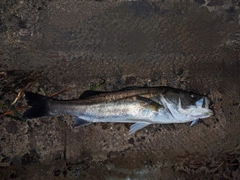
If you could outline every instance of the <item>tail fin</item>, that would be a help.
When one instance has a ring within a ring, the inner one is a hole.
[[[26,118],[35,118],[50,115],[48,114],[49,110],[49,104],[50,98],[47,97],[42,95],[30,92],[24,92],[25,94],[25,99],[27,100],[27,104],[31,107],[24,112],[23,117]]]

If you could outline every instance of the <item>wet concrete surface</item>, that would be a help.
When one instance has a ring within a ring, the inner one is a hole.
[[[239,163],[240,159],[240,93],[239,71],[240,67],[240,5],[239,1],[203,0],[177,1],[62,1],[49,0],[31,1],[24,0],[18,1],[0,1],[1,14],[0,25],[0,68],[1,92],[0,97],[1,111],[0,124],[0,179],[127,179],[240,179]],[[71,117],[45,117],[26,121],[21,118],[25,103],[24,98],[19,99],[15,104],[11,105],[20,90],[26,90],[41,93],[51,94],[66,89],[65,93],[60,93],[55,97],[61,99],[77,98],[84,90],[88,90],[101,84],[103,78],[106,82],[97,89],[106,91],[115,90],[128,86],[167,86],[195,91],[202,94],[207,94],[214,103],[212,107],[215,112],[215,116],[204,120],[192,127],[188,124],[160,125],[152,125],[132,135],[128,135],[129,124],[105,123],[92,124],[86,127],[72,128]],[[14,112],[8,114],[4,112]]]

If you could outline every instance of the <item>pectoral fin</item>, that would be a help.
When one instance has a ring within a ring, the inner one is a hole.
[[[157,111],[164,106],[162,106],[162,105],[156,102],[151,100],[152,99],[144,98],[146,97],[137,96],[137,98],[135,99],[140,100],[140,105],[144,107],[153,111]]]
[[[151,124],[149,123],[136,123],[134,124],[133,124],[130,126],[129,135],[136,132],[137,131]]]
[[[199,119],[195,119],[197,120],[192,121],[190,125],[190,127],[197,123]]]
[[[74,128],[76,126],[86,126],[90,124],[91,122],[84,120],[76,116],[74,118],[73,116],[74,126],[73,124]]]

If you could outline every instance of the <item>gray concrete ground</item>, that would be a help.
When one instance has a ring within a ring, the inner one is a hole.
[[[240,159],[240,80],[240,2],[236,0],[227,0],[145,1],[117,1],[99,0],[94,1],[38,0],[2,0],[0,4],[1,15],[0,20],[0,78],[1,82],[0,117],[0,179],[120,179],[142,179],[146,180],[167,179],[240,179],[239,163]],[[19,99],[15,105],[11,105],[20,90],[26,90],[40,93],[44,92],[48,94],[67,89],[65,93],[59,93],[56,97],[60,99],[66,99],[77,98],[85,90],[91,89],[101,83],[102,79],[106,81],[97,90],[115,90],[128,86],[169,86],[198,92],[202,94],[207,94],[214,103],[215,116],[204,120],[190,128],[187,124],[161,125],[152,125],[132,135],[128,135],[129,124],[105,123],[92,124],[86,127],[76,128],[71,127],[71,117],[63,117],[41,118],[25,121],[21,119],[21,114],[24,110],[24,98]]]

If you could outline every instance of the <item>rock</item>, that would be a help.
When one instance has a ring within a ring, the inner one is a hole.
[[[5,127],[6,131],[9,133],[15,134],[18,130],[17,123],[14,121],[10,121]]]

